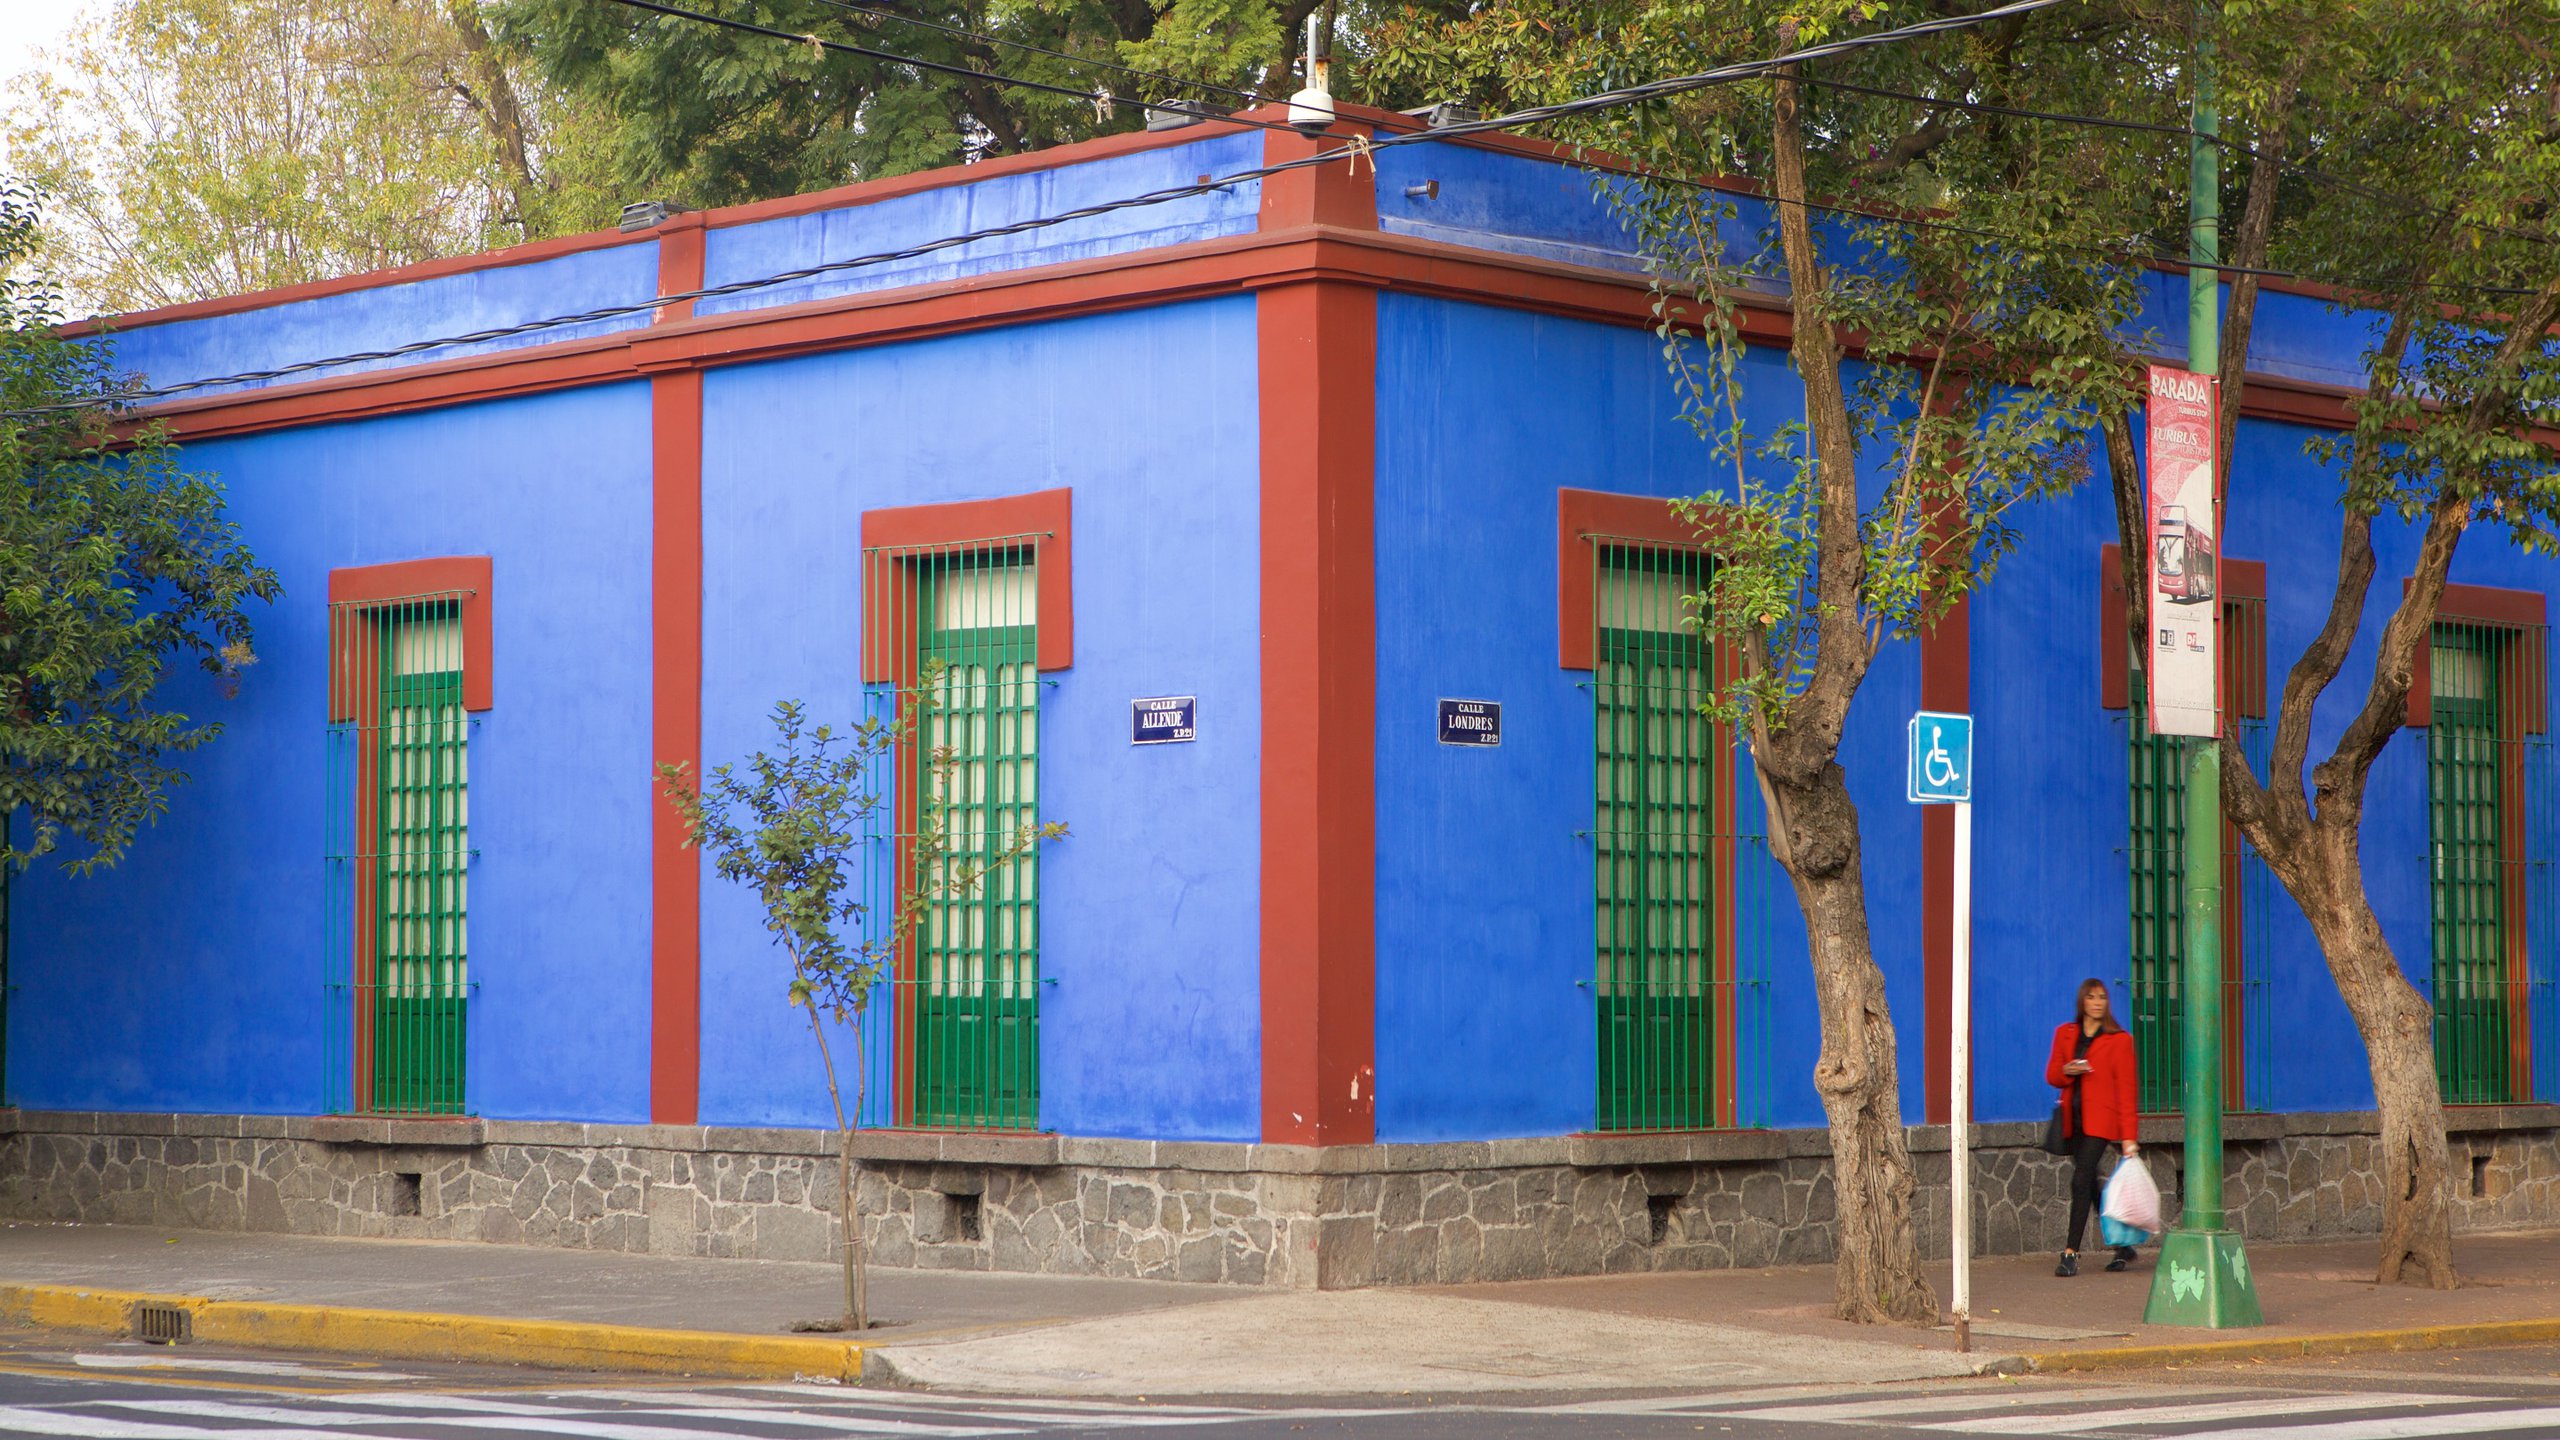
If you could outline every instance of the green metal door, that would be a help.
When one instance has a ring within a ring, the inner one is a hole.
[[[1036,854],[994,865],[1023,827],[1036,823],[1038,688],[1034,569],[1027,565],[954,558],[923,578],[921,660],[939,673],[920,730],[918,792],[946,838],[946,859],[920,878],[928,897],[917,935],[915,1082],[917,1124],[969,1128],[1031,1128],[1038,1113]],[[970,872],[982,874],[973,885],[955,883]]]
[[[458,670],[402,673],[401,658],[420,646],[387,644],[377,753],[375,978],[371,1009],[373,1110],[385,1112],[463,1114],[467,959],[467,748],[462,676]]]
[[[2130,1020],[2139,1065],[2138,1106],[2146,1113],[2172,1112],[2179,1108],[2183,1056],[2184,752],[2181,739],[2148,734],[2145,701],[2137,694],[2129,707],[2131,791],[2129,882],[2131,955]]]
[[[2430,654],[2431,718],[2428,735],[2431,927],[2437,1065],[2444,1100],[2456,1104],[2506,1103],[2515,1098],[2510,1054],[2504,846],[2505,824],[2501,790],[2496,647],[2490,635],[2448,626],[2437,631]]]
[[[1701,583],[1695,557],[1635,553],[1607,556],[1599,570],[1595,617],[1598,1077],[1597,1124],[1603,1130],[1702,1128],[1716,1123],[1715,1068],[1714,738],[1711,724],[1699,711],[1712,686],[1708,646],[1684,624],[1681,597]]]

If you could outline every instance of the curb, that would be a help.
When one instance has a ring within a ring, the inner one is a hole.
[[[2560,1319],[2532,1319],[2300,1336],[2050,1352],[2024,1356],[2030,1371],[2052,1372],[2159,1367],[2207,1362],[2444,1349],[2560,1341]]]
[[[70,1286],[0,1285],[0,1320],[56,1329],[120,1336],[136,1334],[136,1308],[145,1303],[184,1310],[194,1341],[358,1356],[518,1364],[628,1372],[773,1379],[807,1376],[857,1383],[870,1343],[819,1337],[748,1335],[599,1324],[168,1296]]]

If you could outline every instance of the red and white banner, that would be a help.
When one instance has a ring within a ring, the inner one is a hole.
[[[2148,687],[2150,732],[2156,735],[2215,736],[2221,729],[2218,560],[2221,513],[2217,483],[2218,390],[2215,378],[2157,365],[2148,370],[2146,512],[2150,525]]]

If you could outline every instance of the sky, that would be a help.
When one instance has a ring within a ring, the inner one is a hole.
[[[0,76],[13,75],[30,67],[35,49],[54,46],[82,10],[103,10],[103,0],[0,0]]]

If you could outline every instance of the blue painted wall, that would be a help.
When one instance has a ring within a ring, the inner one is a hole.
[[[658,257],[655,240],[641,240],[539,261],[349,291],[249,311],[114,330],[97,343],[112,347],[117,367],[156,387],[284,367],[648,300],[657,293]],[[639,328],[650,322],[649,310],[634,314],[469,344],[444,346],[398,359],[345,364],[268,381],[204,387],[189,399],[355,373],[410,366]]]
[[[1381,297],[1378,430],[1378,1117],[1382,1140],[1410,1141],[1566,1133],[1594,1126],[1596,1077],[1593,823],[1594,724],[1588,672],[1560,669],[1557,652],[1557,489],[1567,487],[1669,497],[1707,492],[1722,484],[1710,451],[1678,417],[1657,342],[1641,331],[1389,294]],[[1920,1107],[1919,818],[1899,794],[1902,727],[1919,694],[1916,649],[1888,646],[1861,692],[1843,748],[1865,816],[1870,910],[1904,1049],[1903,1103],[1915,1119]],[[1802,923],[1782,871],[1760,854],[1745,862],[1740,884],[1763,904],[1737,967],[1764,983],[1744,1001],[1742,1098],[1747,1120],[1771,1126],[1821,1123],[1809,1077],[1817,1030]],[[1484,751],[1437,745],[1434,701],[1444,695],[1504,702],[1504,744]],[[1764,434],[1794,415],[1785,357],[1762,349],[1747,357],[1748,423]],[[1757,794],[1736,771],[1745,822],[1756,824]]]
[[[889,200],[707,231],[705,285],[720,286],[820,264],[884,255],[925,242],[1154,192],[1263,165],[1264,132],[1254,130],[1071,165],[910,193]],[[896,260],[841,270],[792,284],[758,289],[699,303],[697,313],[712,314],[939,281],[961,275],[1055,264],[1254,231],[1257,221],[1261,182],[1249,180],[1224,189]]]
[[[800,697],[822,718],[858,716],[860,514],[867,509],[1073,489],[1076,658],[1041,699],[1041,810],[1073,833],[1041,854],[1041,1019],[1043,1127],[1074,1135],[1256,1139],[1259,1089],[1259,690],[1258,403],[1253,301],[1239,297],[713,372],[705,383],[705,762],[737,758],[764,743],[771,702]],[[762,930],[752,897],[704,873],[702,1115],[707,1124],[822,1123],[827,1099],[805,1021],[783,1003],[786,963]],[[1197,743],[1136,748],[1128,743],[1129,700],[1168,693],[1199,696],[1201,732]]]
[[[646,387],[636,383],[199,445],[189,462],[222,478],[244,537],[284,584],[284,599],[256,614],[258,663],[228,702],[192,679],[179,692],[229,730],[188,762],[195,779],[172,793],[169,814],[113,872],[78,880],[42,865],[13,887],[8,1098],[32,1108],[312,1113],[324,1106],[323,985],[345,968],[322,942],[328,570],[461,553],[494,558],[494,703],[471,734],[470,966],[469,1095],[475,1111],[495,1118],[645,1119],[648,1016],[647,778],[649,429]]]

